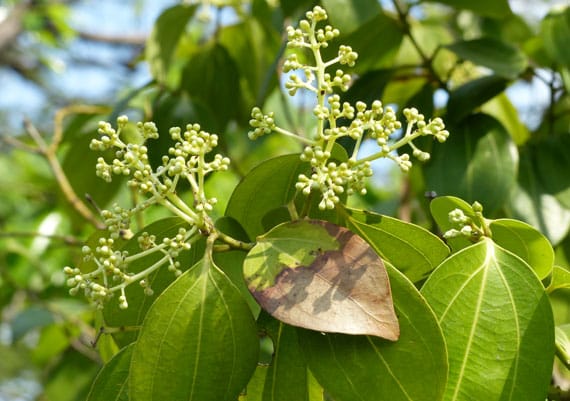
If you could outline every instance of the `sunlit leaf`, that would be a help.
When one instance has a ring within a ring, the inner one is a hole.
[[[130,398],[141,401],[155,400],[234,401],[245,386],[255,368],[258,358],[259,345],[255,324],[249,308],[237,289],[226,276],[214,265],[210,255],[206,254],[204,258],[183,274],[159,296],[148,312],[133,350],[129,386]]]
[[[311,369],[317,379],[335,401],[376,401],[380,400],[401,401],[441,401],[447,381],[447,355],[442,333],[435,316],[420,293],[405,276],[387,263],[386,265],[391,283],[396,312],[399,317],[401,333],[399,340],[392,342],[375,337],[337,334],[327,334],[306,330],[300,330],[299,335],[303,351]]]
[[[498,246],[489,239],[485,239],[453,255],[438,267],[425,283],[421,291],[435,312],[442,328],[449,352],[449,380],[444,399],[449,401],[473,399],[493,401],[498,400],[541,400],[545,398],[550,381],[554,352],[554,329],[552,312],[548,298],[541,283],[528,265],[519,258]]]
[[[564,324],[556,327],[555,331],[556,343],[556,354],[560,361],[570,370],[570,324]]]
[[[554,260],[554,252],[549,242],[546,237],[533,227],[523,222],[510,219],[498,219],[490,222],[490,228],[492,232],[492,240],[502,247],[520,257],[531,266],[541,280],[545,278],[552,272]]]
[[[558,266],[554,266],[552,273],[550,282],[547,288],[547,292],[550,293],[559,289],[570,289],[570,271],[562,267]]]
[[[107,362],[99,372],[94,381],[86,401],[128,401],[128,385],[129,369],[133,348],[133,344],[121,349],[108,363]]]
[[[388,277],[381,259],[365,241],[347,229],[327,222],[314,220],[301,220],[279,225],[263,236],[258,237],[257,243],[249,253],[244,264],[244,274],[248,287],[261,306],[274,317],[289,324],[320,331],[341,333],[374,335],[393,340],[398,338],[399,332],[397,319],[394,313]]]
[[[543,40],[543,44],[547,52],[552,59],[561,64],[568,66],[570,65],[570,50],[568,44],[570,40],[570,8],[567,4],[566,7],[551,11],[541,22],[541,31],[540,33]]]
[[[368,21],[373,18],[382,11],[378,1],[374,0],[323,0],[322,5],[327,11],[331,24],[345,34],[352,32]]]
[[[367,241],[382,258],[388,261],[402,272],[413,282],[419,281],[427,276],[449,253],[449,249],[442,240],[422,227],[393,218],[371,212],[345,208],[346,213],[347,227]]]
[[[197,9],[196,5],[179,4],[165,10],[156,21],[146,45],[146,58],[149,64],[151,73],[157,81],[164,83],[166,79],[172,56],[180,38],[183,33],[188,22],[192,17]]]

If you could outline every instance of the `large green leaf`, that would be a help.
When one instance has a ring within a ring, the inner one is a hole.
[[[399,332],[397,319],[394,313],[388,277],[382,261],[370,246],[361,238],[347,229],[328,222],[316,220],[299,220],[281,224],[262,236],[258,237],[257,243],[249,253],[244,263],[244,275],[249,289],[263,308],[277,319],[296,326],[328,332],[375,335],[392,340],[398,339]]]
[[[460,9],[464,9],[473,11],[478,14],[496,18],[502,18],[508,16],[511,12],[509,5],[508,0],[482,0],[478,1],[466,0],[426,0],[431,2],[435,1]]]
[[[197,9],[197,5],[191,5],[180,4],[167,9],[159,17],[156,22],[147,42],[146,49],[146,59],[149,64],[152,76],[159,82],[165,83],[172,56],[180,38],[184,31],[188,22],[192,17]]]
[[[533,227],[523,222],[510,219],[500,219],[491,221],[489,225],[492,232],[492,239],[495,243],[520,257],[531,266],[540,279],[546,278],[552,271],[554,260],[554,251],[546,237]]]
[[[497,39],[489,38],[481,38],[477,39],[456,42],[446,47],[462,59],[468,60],[478,65],[486,67],[492,70],[499,76],[510,79],[514,79],[526,69],[527,65],[527,60],[525,55],[520,50],[513,46]]]
[[[376,401],[380,400],[401,401],[441,401],[447,378],[447,358],[445,345],[441,330],[433,313],[422,296],[407,278],[393,267],[386,264],[391,283],[395,307],[400,321],[401,335],[398,341],[392,342],[373,337],[336,334],[326,334],[305,330],[299,332],[302,347],[312,372],[335,401]]]
[[[133,344],[131,344],[122,349],[100,370],[92,384],[91,389],[86,401],[128,401],[128,385],[129,369],[133,348]]]
[[[434,147],[431,161],[424,169],[427,187],[431,190],[435,190],[439,195],[452,195],[457,196],[469,202],[479,201],[490,214],[503,206],[511,190],[515,186],[518,161],[518,153],[515,144],[499,122],[491,117],[481,114],[477,114],[464,119],[459,126],[453,128],[452,133],[446,143]]]
[[[382,258],[388,261],[402,272],[413,282],[417,282],[427,277],[428,274],[448,256],[449,249],[442,240],[422,227],[393,218],[372,212],[343,208],[346,213],[347,227],[367,241]]]
[[[475,79],[468,82],[451,91],[448,102],[447,111],[445,119],[448,123],[454,122],[459,122],[473,112],[473,111],[504,91],[508,85],[508,80],[497,75],[491,75]]]
[[[137,284],[133,284],[124,289],[129,305],[128,309],[121,309],[115,299],[104,304],[103,315],[105,324],[110,327],[120,327],[126,329],[117,331],[113,336],[120,346],[124,346],[136,339],[137,332],[151,304],[156,300],[158,295],[171,283],[176,279],[175,275],[167,267],[166,259],[163,266],[147,277],[147,281],[154,292],[152,296],[145,295],[143,289]],[[159,220],[147,226],[125,244],[120,250],[126,251],[131,255],[141,252],[138,238],[144,232],[156,236],[157,243],[166,237],[172,237],[178,233],[179,228],[187,228],[187,223],[176,217],[172,217]],[[196,263],[204,255],[204,241],[200,240],[192,245],[191,250],[181,252],[177,258],[183,270]],[[161,252],[156,252],[140,258],[129,265],[129,271],[137,273],[151,266],[165,257]]]
[[[521,153],[520,165],[517,184],[510,193],[510,200],[508,203],[512,216],[517,219],[522,220],[541,231],[549,240],[554,245],[558,244],[567,234],[570,227],[570,210],[562,206],[559,201],[544,188],[544,184],[541,179],[537,174],[537,166],[532,154],[528,149]]]
[[[548,298],[540,281],[527,264],[489,239],[484,240],[453,255],[438,267],[426,282],[421,291],[436,313],[445,337],[449,353],[449,380],[444,401],[473,400],[499,401],[541,400],[545,398],[550,381],[554,352],[554,329],[552,312]]]
[[[257,364],[259,347],[255,324],[249,308],[237,289],[226,276],[214,265],[210,255],[206,254],[203,259],[182,275],[162,293],[148,311],[133,351],[129,385],[130,399],[140,401],[150,400],[171,401],[189,400],[202,401],[233,401],[245,387]]]
[[[247,401],[323,401],[322,389],[312,376],[309,371],[299,344],[297,330],[293,327],[279,321],[264,313],[258,322],[259,327],[271,338],[273,345],[272,362],[268,365],[258,365],[255,382],[251,382],[247,389]]]

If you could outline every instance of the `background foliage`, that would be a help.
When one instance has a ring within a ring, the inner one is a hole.
[[[352,86],[342,97],[348,101],[380,99],[400,112],[405,107],[416,107],[429,118],[441,115],[451,134],[446,144],[421,144],[433,154],[429,163],[417,163],[405,177],[389,165],[379,164],[366,196],[350,200],[349,206],[394,216],[440,235],[435,219],[444,232],[448,208],[429,210],[432,194],[458,196],[469,203],[480,201],[499,234],[495,241],[512,246],[508,218],[516,218],[538,229],[554,247],[554,255],[541,256],[531,265],[549,287],[558,337],[566,338],[570,321],[568,302],[570,243],[570,157],[567,152],[570,136],[570,7],[554,7],[537,23],[514,13],[506,0],[446,1],[412,3],[345,0],[287,1],[254,0],[242,6],[220,10],[187,3],[174,4],[159,15],[148,38],[134,43],[135,64],[147,64],[152,79],[105,104],[84,107],[64,99],[57,103],[70,106],[54,115],[53,125],[42,121],[28,122],[22,135],[5,135],[0,155],[0,307],[2,311],[0,397],[24,398],[25,394],[8,395],[15,379],[30,378],[39,385],[36,396],[48,400],[85,400],[101,364],[111,360],[117,381],[132,353],[143,358],[144,340],[113,355],[136,335],[129,331],[101,337],[93,348],[100,316],[80,298],[69,297],[61,267],[79,263],[81,243],[99,226],[93,204],[103,208],[118,199],[128,203],[132,196],[120,183],[105,186],[93,173],[97,154],[88,150],[89,141],[96,136],[96,121],[127,113],[135,120],[154,120],[161,132],[195,121],[220,136],[220,149],[233,160],[230,171],[213,176],[206,184],[219,200],[214,215],[231,217],[243,225],[244,237],[254,238],[287,218],[286,210],[275,208],[275,198],[290,199],[294,190],[284,185],[303,168],[295,155],[302,150],[297,142],[273,135],[255,142],[246,139],[252,106],[274,111],[279,125],[297,133],[313,130],[312,99],[301,91],[291,100],[285,94],[280,61],[285,50],[284,27],[295,22],[317,2],[327,9],[331,23],[342,31],[338,42],[350,44],[359,54]],[[385,378],[385,368],[374,352],[378,344],[355,337],[349,341],[334,334],[325,348],[317,333],[295,331],[268,318],[256,323],[273,337],[273,349],[281,348],[291,361],[258,366],[248,388],[267,387],[267,377],[280,368],[291,373],[292,380],[307,382],[307,389],[297,399],[322,399],[310,391],[317,379],[339,400],[352,400],[350,381],[342,381],[328,369],[341,349],[347,371],[364,364]],[[420,302],[413,308],[397,301],[415,294],[409,283],[391,264],[418,285],[446,255],[433,244],[428,259],[407,249],[405,244],[391,244],[382,233],[395,232],[406,237],[428,235],[387,217],[380,221],[347,207],[343,224],[373,244],[387,243],[375,250],[386,260],[402,327],[415,326],[404,317],[430,313]],[[15,39],[23,31],[35,33],[42,46],[66,47],[77,32],[66,24],[67,4],[58,2],[11,2],[7,10],[19,28],[16,35],[0,37],[1,63],[21,72],[28,79],[39,80],[40,56],[31,70],[23,67],[22,42]],[[426,366],[398,366],[398,357],[388,362],[392,372],[429,372],[433,376],[419,382],[416,376],[407,376],[408,399],[439,399],[444,390],[441,336],[431,314],[416,325],[428,345],[414,350]],[[501,263],[485,265],[490,273],[478,281],[490,286],[506,283],[504,295],[518,301],[534,295],[543,309],[545,300],[514,273],[519,260],[505,254]],[[421,290],[429,301],[457,290],[441,268]],[[548,101],[530,100],[530,113],[514,107],[525,86],[540,87]],[[553,382],[563,388],[550,390],[551,399],[568,398],[567,368],[556,363]],[[436,301],[430,302],[445,334],[461,343],[464,337],[445,324],[454,314],[443,314]],[[528,377],[529,388],[516,389],[514,399],[540,400],[540,391]],[[458,256],[483,262],[489,245],[484,242]],[[155,164],[170,144],[165,134],[148,151]],[[221,255],[213,262],[231,277],[233,256]],[[259,399],[285,399],[287,385],[275,383],[272,394]],[[187,276],[224,286],[220,275],[209,279],[193,268]],[[367,348],[371,357],[365,361],[350,359],[350,349]],[[105,322],[135,318],[134,314],[120,315],[120,310],[108,310]],[[138,223],[140,228],[164,216],[149,212]],[[200,253],[185,256],[188,268],[200,260]],[[531,319],[521,324],[538,330],[543,322]],[[297,367],[304,354],[313,372]],[[130,301],[134,311],[145,309],[144,301]],[[262,347],[262,357],[271,360],[270,351]],[[389,384],[377,382],[378,395]],[[444,268],[460,262],[457,258],[446,261]],[[272,166],[257,167],[269,158]],[[537,356],[550,351],[536,347]],[[450,242],[455,251],[464,245]],[[531,338],[521,342],[533,348]],[[99,375],[96,380],[113,385]],[[514,334],[506,329],[504,339]],[[259,188],[252,199],[251,188]]]

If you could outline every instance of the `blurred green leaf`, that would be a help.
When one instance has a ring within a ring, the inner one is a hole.
[[[181,36],[185,30],[187,24],[194,14],[198,6],[194,5],[179,4],[165,10],[156,21],[146,45],[146,59],[149,64],[152,76],[160,83],[165,83],[173,54]]]
[[[460,122],[478,108],[504,91],[508,85],[508,80],[496,75],[493,75],[475,79],[468,82],[451,91],[448,99],[446,116],[445,120],[448,124],[453,123]]]
[[[443,330],[449,353],[449,379],[445,399],[454,400],[470,398],[484,400],[543,400],[546,396],[551,378],[554,349],[554,325],[550,303],[541,283],[529,266],[519,258],[497,246],[489,239],[485,239],[453,255],[438,267],[425,283],[421,291],[433,309]],[[492,354],[492,363],[488,360]]]
[[[562,289],[570,289],[570,271],[562,267],[558,266],[554,266],[551,276],[550,282],[547,288],[547,291],[549,294],[557,290]]]
[[[13,341],[17,341],[31,331],[51,324],[55,322],[55,319],[51,311],[41,306],[31,306],[17,314],[11,322],[10,326],[11,326]]]
[[[470,10],[480,15],[496,18],[501,18],[506,17],[512,13],[507,0],[481,0],[476,2],[469,0],[427,0],[430,1],[436,1],[450,6],[456,8]]]
[[[544,188],[544,184],[541,179],[537,174],[537,166],[531,151],[528,148],[521,152],[518,176],[516,184],[510,194],[510,198],[508,204],[508,208],[514,218],[521,220],[540,230],[549,240],[554,245],[558,244],[567,234],[570,228],[570,210],[562,206],[559,201]]]
[[[460,41],[446,46],[450,50],[454,52],[459,58],[471,61],[475,64],[486,67],[494,71],[497,76],[509,79],[516,79],[526,68],[528,63],[524,54],[514,46],[504,42],[491,38],[480,38],[478,39]]]
[[[322,5],[327,11],[331,24],[338,29],[344,34],[347,34],[354,31],[364,24],[377,16],[382,10],[377,0],[323,0]]]
[[[516,182],[518,159],[517,148],[508,134],[500,123],[491,117],[481,114],[477,114],[467,118],[459,125],[450,129],[452,133],[446,143],[434,147],[431,161],[425,166],[424,170],[427,187],[441,195],[452,195],[460,197],[470,203],[477,201],[483,205],[488,214],[492,214],[503,206]]]
[[[551,11],[541,22],[541,30],[540,34],[542,39],[542,43],[550,57],[555,61],[563,65],[570,66],[570,49],[568,45],[570,41],[570,6],[566,5],[566,6]]]

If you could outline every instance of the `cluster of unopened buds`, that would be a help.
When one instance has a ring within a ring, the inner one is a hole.
[[[314,65],[303,65],[296,53],[291,53],[284,62],[283,72],[291,72],[285,86],[291,96],[301,89],[314,93],[317,103],[313,110],[317,123],[316,134],[311,138],[304,137],[278,127],[272,113],[265,114],[257,107],[252,110],[250,124],[253,129],[249,133],[250,139],[256,139],[271,132],[275,132],[298,139],[307,145],[301,156],[302,160],[311,163],[311,175],[300,174],[296,188],[307,196],[314,190],[320,191],[322,199],[318,206],[322,209],[333,209],[340,200],[339,194],[366,193],[366,180],[373,174],[369,162],[381,158],[393,159],[403,171],[407,171],[413,166],[408,153],[397,154],[397,150],[406,145],[411,147],[413,156],[422,161],[428,160],[430,155],[416,146],[412,140],[422,136],[430,136],[443,143],[449,135],[440,117],[429,121],[414,108],[403,109],[403,114],[406,120],[406,127],[399,139],[393,139],[402,129],[402,124],[397,120],[395,111],[390,107],[384,107],[380,101],[374,101],[370,106],[360,101],[353,105],[341,101],[341,97],[334,93],[335,87],[346,92],[352,80],[352,76],[339,68],[332,75],[326,70],[335,64],[351,67],[355,65],[358,55],[350,46],[340,45],[336,57],[324,62],[320,50],[329,46],[329,42],[340,35],[339,30],[328,25],[323,28],[317,28],[318,23],[327,20],[328,16],[323,8],[317,6],[306,14],[306,19],[301,20],[298,27],[287,27],[288,47],[295,49],[308,49],[313,55]],[[347,162],[331,160],[333,145],[341,137],[349,137],[355,141],[354,151]],[[358,159],[359,148],[365,138],[374,139],[379,147],[378,151],[370,156]]]
[[[143,199],[131,208],[123,208],[115,204],[108,210],[101,210],[101,216],[106,226],[108,236],[100,238],[96,246],[85,245],[82,250],[85,265],[95,266],[90,272],[83,272],[75,267],[66,267],[63,272],[68,276],[67,283],[73,295],[81,291],[99,307],[117,292],[120,308],[128,308],[125,287],[137,282],[148,296],[154,292],[149,284],[148,276],[164,265],[177,276],[181,273],[177,259],[181,251],[189,250],[192,243],[214,225],[208,214],[216,202],[216,198],[207,198],[204,189],[204,180],[206,175],[215,171],[227,170],[230,162],[228,158],[218,154],[206,159],[206,155],[218,145],[218,136],[202,131],[198,124],[189,124],[184,131],[177,127],[171,128],[169,134],[174,143],[162,160],[162,164],[155,169],[150,164],[147,148],[144,144],[147,140],[158,138],[158,131],[154,123],[138,123],[136,127],[143,144],[125,143],[120,136],[128,123],[126,115],[117,118],[117,130],[105,121],[99,124],[99,138],[91,141],[91,150],[102,151],[114,150],[114,159],[109,163],[102,157],[98,158],[96,166],[97,175],[107,181],[111,181],[114,175],[128,176],[128,186],[142,194]],[[143,231],[137,238],[140,251],[132,255],[116,246],[118,239],[130,239],[130,222],[134,216],[155,203],[164,206],[187,223],[189,228],[182,228],[172,237],[158,238]],[[150,266],[136,273],[129,271],[129,265],[136,260],[158,252],[160,258]],[[186,181],[190,186],[193,198],[191,203],[186,202],[177,194],[177,187],[181,181]]]
[[[451,211],[448,215],[449,221],[454,227],[444,233],[444,237],[448,239],[462,237],[466,238],[473,242],[476,242],[486,235],[486,224],[482,214],[482,205],[478,202],[473,202],[472,209],[475,214],[475,221],[470,217],[465,214],[463,210],[457,208]]]

